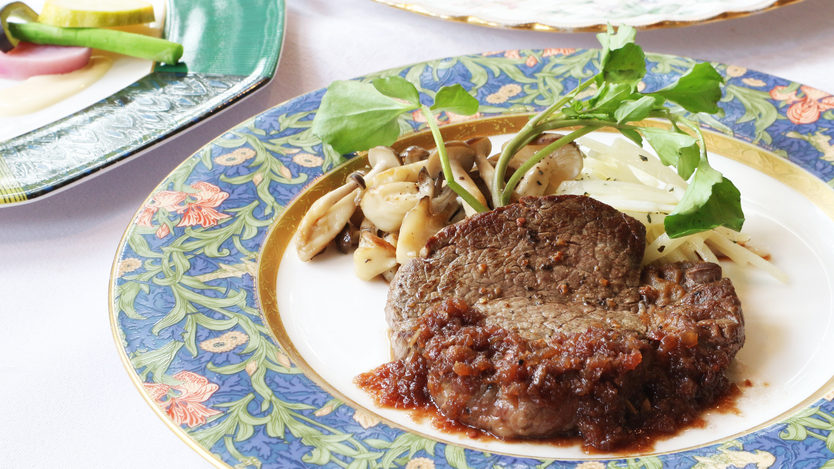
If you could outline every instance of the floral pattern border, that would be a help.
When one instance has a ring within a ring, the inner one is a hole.
[[[543,461],[479,452],[441,443],[387,426],[361,410],[355,410],[328,394],[302,373],[273,339],[259,312],[255,287],[258,253],[269,228],[295,196],[318,177],[346,160],[324,149],[309,127],[325,90],[319,90],[272,108],[227,132],[189,158],[157,187],[138,211],[119,248],[111,283],[111,316],[120,351],[145,397],[156,405],[177,431],[221,467],[287,468],[304,467],[379,469],[531,467],[593,469],[771,467],[834,467],[834,392],[787,420],[730,441],[673,454],[598,461]],[[834,179],[834,95],[737,66],[714,64],[727,79],[721,104],[725,116],[692,115],[703,125],[771,151],[795,163],[831,186]],[[460,83],[482,102],[480,117],[535,111],[597,71],[599,50],[546,49],[505,51],[449,58],[376,73],[359,80],[398,75],[416,83],[427,101],[441,86]],[[666,86],[697,63],[694,59],[649,54],[647,75],[640,86],[649,91]],[[425,117],[417,113],[400,117],[400,126],[408,132],[425,128]],[[471,118],[444,113],[437,119],[443,124]]]

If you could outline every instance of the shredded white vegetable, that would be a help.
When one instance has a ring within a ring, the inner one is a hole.
[[[653,262],[706,261],[718,263],[720,256],[725,256],[740,265],[751,265],[762,269],[781,282],[788,282],[787,275],[766,259],[768,254],[761,249],[746,245],[750,240],[750,236],[721,227],[703,233],[672,239],[665,233],[663,222],[666,215],[672,212],[686,190],[687,184],[672,167],[665,166],[657,157],[624,139],[617,139],[611,146],[583,136],[579,142],[586,154],[583,171],[576,180],[563,182],[555,193],[560,194],[588,195],[632,216],[646,225],[648,242],[643,261],[644,265]]]

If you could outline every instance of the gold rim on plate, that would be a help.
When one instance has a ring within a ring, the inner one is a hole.
[[[477,14],[469,15],[451,15],[438,12],[422,6],[411,3],[388,0],[371,0],[378,3],[425,16],[436,18],[448,21],[502,29],[529,30],[535,31],[569,33],[594,32],[604,31],[606,27],[605,22],[593,25],[572,27],[540,23],[535,21],[515,24],[505,24],[481,18]],[[636,28],[643,30],[674,28],[706,24],[726,20],[742,18],[756,14],[767,12],[785,6],[799,3],[805,0],[777,0],[772,4],[760,9],[749,11],[733,11],[721,13],[705,19],[690,21],[665,20],[643,25],[632,25]]]

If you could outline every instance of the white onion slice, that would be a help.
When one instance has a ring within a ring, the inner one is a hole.
[[[90,48],[69,46],[44,45],[21,42],[9,53],[0,53],[0,78],[16,80],[23,80],[32,76],[68,73],[82,68],[89,62],[92,50]]]

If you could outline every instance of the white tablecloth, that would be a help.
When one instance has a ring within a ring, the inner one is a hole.
[[[593,48],[599,46],[593,33],[565,34],[494,29],[425,17],[365,0],[288,0],[285,42],[277,75],[266,87],[226,110],[123,165],[49,197],[25,205],[0,208],[0,377],[0,468],[202,468],[213,467],[169,430],[140,396],[119,359],[108,316],[108,284],[111,265],[122,234],[142,201],[173,168],[203,145],[240,122],[276,104],[327,85],[335,79],[346,79],[383,69],[447,56],[520,48]],[[728,63],[773,74],[834,93],[834,5],[831,0],[807,0],[801,3],[740,19],[688,27],[640,32],[636,38],[645,50]]]

